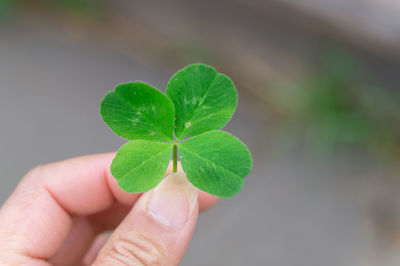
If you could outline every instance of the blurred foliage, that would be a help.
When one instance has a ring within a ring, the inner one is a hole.
[[[2,21],[9,18],[12,14],[14,10],[15,6],[15,1],[13,0],[0,0],[0,21]]]
[[[271,104],[282,114],[283,121],[279,128],[280,143],[286,143],[287,147],[301,143],[308,154],[332,154],[338,149],[343,148],[365,152],[386,159],[398,159],[400,148],[400,112],[399,95],[388,88],[376,85],[370,74],[351,54],[341,50],[329,50],[322,58],[310,75],[302,81],[293,83],[286,87],[273,91]]]
[[[99,10],[102,5],[102,1],[90,0],[0,0],[0,21],[13,18],[21,9],[31,7],[45,9],[54,9],[58,11],[79,14],[87,15],[95,13]]]
[[[80,12],[91,12],[95,10],[98,6],[100,2],[101,1],[89,0],[42,0],[39,2],[41,2],[49,6],[55,7],[61,9],[69,11]]]

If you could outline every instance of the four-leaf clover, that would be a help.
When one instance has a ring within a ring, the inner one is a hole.
[[[252,158],[248,149],[240,140],[228,133],[220,130],[231,119],[237,104],[237,93],[234,85],[230,78],[223,74],[217,72],[213,67],[202,64],[192,64],[179,71],[172,77],[167,86],[166,95],[150,85],[140,82],[134,82],[118,85],[115,90],[107,93],[101,104],[100,111],[102,117],[105,122],[115,134],[130,141],[122,146],[113,160],[111,167],[111,173],[118,181],[119,186],[126,192],[145,192],[155,187],[163,178],[172,156],[175,172],[176,168],[178,151],[183,169],[189,181],[196,187],[213,195],[221,197],[231,197],[240,191],[243,185],[243,178],[250,173],[252,166]]]

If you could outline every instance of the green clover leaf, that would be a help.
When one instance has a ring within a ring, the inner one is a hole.
[[[126,192],[135,192],[135,193],[148,191],[157,185],[162,179],[166,171],[171,158],[172,150],[172,146],[167,143],[163,143],[144,140],[136,140],[127,143],[122,146],[115,157],[111,166],[111,173],[118,181],[119,186]]]
[[[107,93],[100,106],[100,112],[103,119],[113,132],[119,136],[128,140],[132,140],[139,139],[166,142],[173,142],[174,109],[173,105],[169,99],[161,92],[150,85],[140,82],[133,82],[124,84],[117,86],[114,91]]]
[[[167,88],[166,93],[173,102],[175,107],[176,117],[176,122],[175,135],[179,141],[185,137],[191,137],[211,130],[220,129],[230,120],[235,110],[237,103],[237,93],[234,85],[230,78],[223,74],[219,73],[212,67],[202,64],[194,64],[186,67],[176,73],[169,82]]]
[[[182,166],[190,182],[196,187],[213,195],[221,197],[231,197],[240,191],[243,185],[243,178],[250,173],[252,166],[252,158],[248,149],[240,140],[228,133],[219,130],[231,119],[237,104],[237,93],[233,83],[228,77],[216,71],[213,67],[202,64],[192,64],[179,71],[172,77],[167,86],[166,95],[149,85],[141,82],[134,82],[118,85],[115,90],[106,94],[100,106],[100,112],[104,121],[115,134],[130,141],[121,147],[114,159],[111,166],[111,172],[118,181],[119,186],[126,192],[145,192],[155,187],[162,179],[167,169],[172,153],[173,157],[174,172],[176,170],[178,147]]]
[[[252,166],[252,159],[248,149],[239,139],[226,132],[220,131],[210,131],[183,141],[178,145],[180,153],[180,158],[184,172],[187,174],[188,179],[194,186],[211,194],[221,197],[231,197],[240,191],[243,185],[243,178],[250,173]]]

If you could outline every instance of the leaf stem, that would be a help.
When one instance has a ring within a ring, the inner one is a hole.
[[[175,143],[173,146],[173,173],[177,172],[177,146]]]

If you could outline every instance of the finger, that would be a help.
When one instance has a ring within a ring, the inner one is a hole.
[[[110,236],[110,234],[109,232],[105,232],[105,233],[100,234],[95,240],[86,254],[82,260],[82,265],[86,266],[91,265],[97,256],[102,247],[103,247],[108,240]]]
[[[108,209],[116,201],[124,205],[132,206],[140,194],[128,194],[121,190],[108,170],[114,154],[106,154],[87,156],[68,160],[39,167],[32,171],[26,176],[0,211],[0,249],[7,250],[7,258],[12,258],[11,254],[19,255],[17,259],[25,260],[29,258],[44,259],[52,257],[61,246],[67,237],[72,226],[72,216],[79,215],[91,215]],[[2,252],[0,251],[0,261],[1,263]]]
[[[198,212],[198,200],[197,189],[190,184],[183,173],[174,173],[169,176],[160,183],[154,190],[144,193],[135,205],[132,210],[112,235],[100,252],[93,265],[106,265],[110,266],[125,265],[178,265],[185,252],[191,237],[197,220]]]
[[[79,265],[82,260],[83,256],[87,253],[93,242],[102,232],[113,229],[121,222],[126,215],[130,211],[131,207],[120,204],[116,202],[111,208],[96,214],[89,216],[78,216],[73,218],[73,225],[66,239],[56,254],[49,259],[52,264],[60,266],[65,265]]]
[[[97,234],[94,230],[87,218],[82,216],[74,217],[72,224],[72,228],[69,234],[59,250],[49,261],[52,265],[63,266],[74,265],[78,265],[81,260],[90,246],[93,240]]]
[[[218,202],[219,198],[215,196],[213,196],[203,191],[199,190],[198,195],[199,207],[199,211],[202,212],[207,210],[213,206]]]

